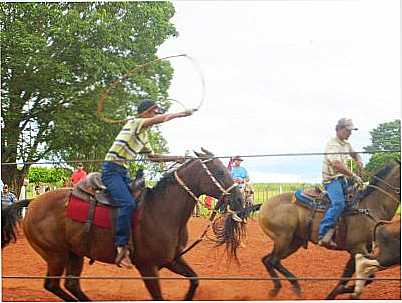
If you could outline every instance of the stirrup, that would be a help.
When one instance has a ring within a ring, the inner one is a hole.
[[[329,229],[325,235],[318,241],[318,245],[321,246],[331,249],[337,248],[337,244],[332,240],[332,237],[336,229],[332,228],[330,229]]]
[[[324,247],[328,248],[329,249],[336,249],[337,247],[337,245],[332,239],[328,242],[326,242],[321,239],[321,240],[318,241],[318,245]]]
[[[125,246],[118,246],[117,249],[117,255],[115,260],[115,264],[119,267],[129,268],[133,268],[133,265],[130,258],[130,253],[127,245]]]

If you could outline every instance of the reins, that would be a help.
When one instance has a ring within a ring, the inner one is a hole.
[[[196,246],[200,242],[205,239],[207,232],[213,223],[218,209],[221,205],[217,203],[214,209],[209,218],[209,222],[202,233],[199,238],[176,255],[175,260],[189,251]],[[222,186],[216,179],[205,164],[206,163],[213,160],[213,157],[204,161],[200,160],[202,166],[204,170],[210,178],[211,180],[217,187],[221,192],[221,196],[218,200],[223,202],[224,197],[230,195],[230,191],[237,186],[235,182],[225,190]],[[179,176],[176,169],[174,173],[175,178],[179,185],[192,197],[196,204],[200,203],[199,199],[196,196],[191,190]],[[233,212],[231,212],[233,219],[237,221],[242,220]]]
[[[384,189],[379,186],[375,185],[369,184],[367,186],[375,189],[379,191],[388,197],[392,200],[400,204],[402,202],[396,198],[390,193]],[[385,185],[389,189],[396,194],[400,194],[400,188],[395,187],[379,177],[375,175],[371,175],[372,178],[380,182]],[[379,220],[369,213],[369,209],[365,209],[365,212],[361,212],[369,217],[378,224],[382,222],[389,222],[387,221]]]
[[[394,201],[400,203],[400,202],[401,201],[396,198],[391,194],[385,190],[380,187],[375,185],[369,185],[371,184],[367,185],[367,187],[371,187],[378,190],[390,198]]]
[[[399,195],[401,192],[400,193],[400,188],[396,187],[392,185],[380,178],[376,176],[373,176],[373,178],[381,182],[382,183],[392,191]]]
[[[376,237],[376,231],[379,226],[385,224],[389,224],[393,222],[391,221],[384,220],[381,220],[377,221],[373,229],[372,236],[372,245],[370,254],[373,256],[374,256],[374,253],[377,248]]]

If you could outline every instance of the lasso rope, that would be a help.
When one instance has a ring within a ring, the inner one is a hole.
[[[131,75],[147,66],[160,61],[174,58],[183,57],[187,58],[192,64],[197,71],[201,81],[202,87],[202,93],[200,101],[197,107],[194,108],[193,111],[198,111],[202,105],[204,101],[205,97],[205,82],[203,74],[201,69],[199,65],[195,59],[185,54],[178,54],[180,55],[166,56],[168,57],[159,58],[143,64],[135,66],[134,68],[130,70],[119,79],[112,81],[102,92],[100,96],[96,113],[99,119],[105,122],[113,124],[121,124],[126,122],[126,119],[122,120],[118,120],[105,117],[104,112],[104,107],[105,101],[110,92],[117,87],[117,85],[121,83],[125,80]],[[177,100],[173,99],[165,99],[168,101],[173,101],[177,103],[187,110],[183,103]]]

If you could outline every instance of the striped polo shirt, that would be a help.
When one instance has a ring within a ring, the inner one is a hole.
[[[152,148],[149,142],[148,133],[147,129],[142,127],[144,123],[145,119],[143,118],[136,118],[134,119],[130,119],[124,126],[116,138],[113,144],[106,155],[105,161],[110,161],[115,162],[128,168],[129,164],[129,160],[134,160],[139,153],[152,153]]]

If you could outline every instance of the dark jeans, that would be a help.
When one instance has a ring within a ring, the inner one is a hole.
[[[131,228],[133,211],[136,209],[136,202],[130,191],[130,180],[127,169],[113,162],[105,161],[102,168],[102,180],[111,196],[113,201],[118,207],[115,242],[117,246],[123,246],[128,244]]]

